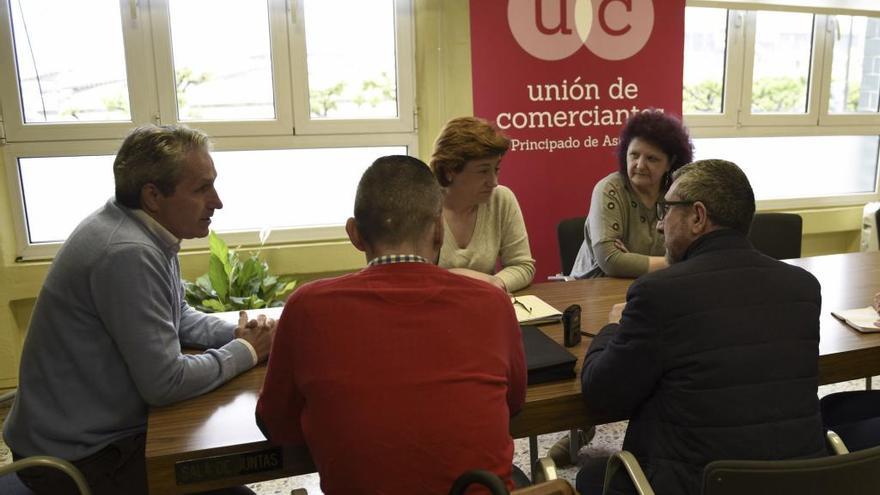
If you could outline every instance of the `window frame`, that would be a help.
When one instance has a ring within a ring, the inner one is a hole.
[[[734,11],[727,9],[727,34],[725,51],[723,91],[722,98],[722,112],[718,114],[689,114],[685,115],[688,125],[694,127],[735,127],[737,123],[737,114],[740,104],[742,89],[742,78],[728,78],[728,74],[743,65],[745,39],[744,34],[744,19]]]
[[[833,62],[834,42],[837,36],[833,19],[837,15],[826,15],[824,28],[825,36],[832,41],[824,45],[826,63],[823,69],[823,79],[829,82],[823,86],[820,102],[819,118],[818,122],[820,126],[880,126],[880,111],[871,114],[867,113],[848,113],[832,114],[828,112],[830,99]],[[880,19],[880,11],[873,16],[865,16]],[[850,15],[848,14],[836,14],[840,15]]]
[[[151,80],[153,76],[148,64],[132,64],[132,60],[153,60],[153,54],[150,44],[150,21],[135,8],[127,9],[120,3],[121,24],[124,47],[131,121],[117,122],[55,123],[24,123],[17,63],[12,32],[11,0],[0,0],[0,50],[4,56],[0,57],[0,105],[2,109],[6,140],[10,142],[100,139],[109,139],[123,137],[137,122],[154,122],[158,116],[157,107],[150,103],[155,101],[156,92]]]
[[[290,37],[291,69],[295,74],[306,74],[305,78],[292,76],[294,93],[295,127],[298,133],[306,135],[332,133],[339,134],[362,133],[366,125],[378,132],[401,132],[415,128],[415,113],[414,33],[412,23],[406,21],[413,18],[412,3],[408,1],[394,0],[395,22],[395,47],[397,62],[397,90],[398,118],[354,119],[312,119],[310,111],[310,104],[304,5],[304,1],[296,1],[290,12],[292,33]]]
[[[286,14],[287,10],[286,2],[274,0],[262,0],[267,2],[269,36],[275,118],[263,120],[226,121],[198,120],[179,120],[177,110],[176,79],[174,69],[170,9],[169,0],[150,0],[152,26],[152,33],[155,45],[155,69],[159,107],[159,120],[164,123],[182,124],[200,129],[212,136],[280,135],[291,134],[293,130],[293,114],[291,90],[291,81],[293,77],[290,67],[287,38]]]
[[[815,125],[818,119],[818,103],[822,93],[821,88],[823,84],[822,76],[824,71],[816,71],[817,67],[821,68],[824,61],[824,29],[819,29],[821,16],[814,14],[812,20],[812,31],[810,51],[810,65],[807,77],[806,113],[796,113],[790,114],[774,113],[760,114],[752,113],[751,107],[755,58],[755,46],[757,31],[757,11],[739,11],[744,17],[744,25],[745,47],[742,69],[742,82],[739,113],[739,124],[746,126],[758,125],[801,126]]]
[[[694,139],[711,138],[816,136],[848,135],[859,136],[880,136],[876,126],[880,123],[880,113],[832,115],[828,114],[835,35],[832,26],[833,15],[880,17],[880,9],[873,11],[858,9],[816,7],[808,5],[774,4],[772,0],[760,3],[723,0],[687,0],[686,7],[728,9],[728,29],[724,89],[723,114],[684,114],[683,119]],[[814,15],[807,107],[807,114],[751,114],[751,97],[755,42],[755,14],[757,10],[809,13]],[[834,206],[852,206],[880,200],[880,159],[875,164],[874,192],[841,195],[757,200],[758,209],[783,209]],[[729,77],[733,74],[742,77]]]
[[[124,136],[134,127],[145,123],[168,124],[178,123],[170,35],[169,0],[119,0],[120,7],[132,122],[88,123],[24,124],[12,36],[10,0],[0,0],[0,109],[0,141],[15,236],[17,260],[51,259],[64,242],[30,244],[18,159],[27,158],[95,155],[115,155]],[[398,118],[313,121],[309,119],[307,73],[297,71],[306,69],[302,10],[304,0],[266,0],[268,4],[272,67],[276,114],[275,121],[179,122],[205,131],[211,138],[213,152],[234,151],[397,146],[405,147],[409,155],[418,156],[418,136],[416,124],[415,64],[413,0],[394,0],[398,113]],[[344,224],[334,225],[273,229],[266,244],[345,240]],[[229,245],[260,245],[260,231],[249,230],[223,233]],[[182,242],[182,249],[205,249],[208,245],[207,239],[193,239]],[[152,63],[132,63],[131,60],[148,60]]]

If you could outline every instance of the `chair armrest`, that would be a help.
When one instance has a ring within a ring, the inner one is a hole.
[[[19,460],[5,466],[0,466],[0,476],[28,468],[35,467],[46,467],[60,470],[72,478],[78,489],[81,495],[91,495],[91,491],[82,473],[73,465],[67,461],[56,457],[48,456],[31,456]]]
[[[836,455],[848,454],[849,450],[848,449],[841,438],[832,430],[828,430],[826,434],[826,439],[829,446]]]
[[[532,478],[533,482],[538,483],[538,482],[556,480],[558,476],[555,463],[551,457],[547,456],[538,459],[533,469]]]
[[[619,469],[622,464],[635,487],[640,495],[656,495],[649,483],[643,471],[634,455],[627,451],[622,451],[614,454],[610,457],[606,466],[603,493],[608,493],[611,481]]]

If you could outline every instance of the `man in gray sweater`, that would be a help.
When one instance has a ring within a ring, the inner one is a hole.
[[[214,185],[216,175],[206,134],[180,126],[151,126],[136,128],[124,141],[114,161],[115,197],[80,223],[55,257],[36,303],[21,358],[18,394],[3,431],[15,458],[44,454],[71,460],[84,473],[95,494],[147,494],[144,452],[148,407],[171,404],[209,391],[267,358],[276,322],[262,316],[249,322],[243,312],[237,326],[194,310],[184,301],[177,255],[182,239],[207,236],[213,212],[223,206]],[[18,475],[36,493],[73,493],[73,485],[63,475],[33,468]],[[182,354],[181,347],[206,348],[202,354]]]

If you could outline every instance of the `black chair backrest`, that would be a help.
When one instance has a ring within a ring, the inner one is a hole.
[[[738,495],[742,494],[759,495],[797,494],[802,495],[817,495],[822,494],[849,495],[876,494],[880,489],[880,446],[848,454],[830,456],[816,459],[771,461],[715,461],[708,464],[704,470],[702,495]]]
[[[799,258],[801,254],[802,230],[802,219],[800,215],[787,213],[755,213],[749,236],[750,241],[756,249],[767,255],[776,259],[786,259]]]
[[[557,226],[557,236],[562,272],[563,275],[569,275],[571,271],[581,245],[584,240],[584,225],[587,217],[577,217],[561,220]]]
[[[875,212],[875,230],[877,231],[878,241],[878,245],[880,245],[880,208],[878,208]]]

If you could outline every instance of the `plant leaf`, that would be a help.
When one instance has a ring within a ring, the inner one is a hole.
[[[209,310],[204,312],[221,312],[226,311],[226,307],[219,301],[215,299],[207,299],[203,300],[201,305],[207,310]]]
[[[251,290],[252,280],[259,275],[259,260],[254,257],[250,257],[241,263],[241,268],[235,281],[235,285],[239,290],[241,295],[249,295],[254,292]]]
[[[231,276],[232,272],[232,265],[230,261],[230,253],[227,244],[212,230],[209,234],[209,242],[211,254],[216,256],[221,261],[228,280]]]
[[[204,291],[208,294],[212,294],[214,291],[209,277],[207,273],[197,278],[195,283]]]
[[[209,270],[208,275],[212,286],[220,301],[226,302],[229,291],[229,278],[225,269],[223,262],[213,254],[212,254],[209,261]]]
[[[284,299],[286,295],[290,293],[295,287],[297,283],[296,279],[291,281],[287,282],[284,286],[279,289],[276,289],[275,293],[275,297],[276,297],[280,300]]]

